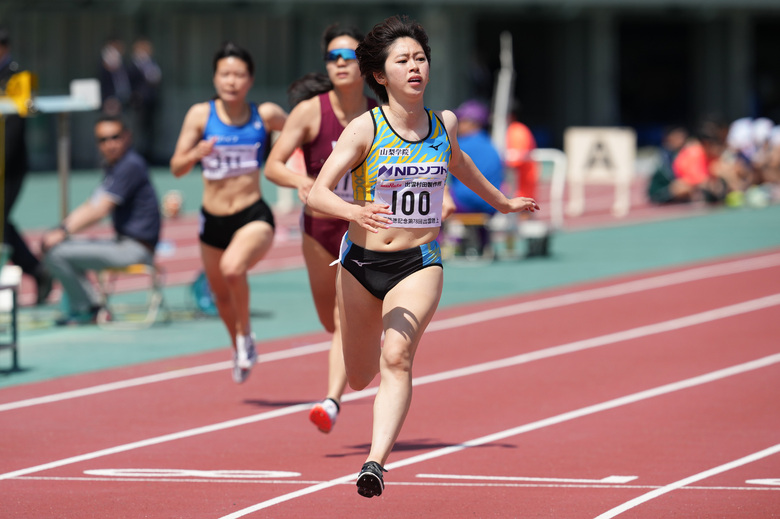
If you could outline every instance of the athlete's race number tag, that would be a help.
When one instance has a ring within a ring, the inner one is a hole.
[[[216,145],[213,150],[212,153],[203,159],[203,165],[205,169],[210,170],[213,176],[222,176],[228,174],[233,175],[247,173],[255,170],[259,167],[258,156],[258,145]]]
[[[334,193],[344,200],[350,202],[354,200],[353,194],[353,190],[351,172],[347,172],[334,189]]]
[[[428,177],[381,180],[377,188],[376,202],[390,205],[391,215],[384,215],[392,221],[392,225],[403,227],[433,227],[441,225],[441,211],[443,200],[444,184],[446,176],[439,177]]]
[[[348,202],[353,202],[354,200],[351,172],[347,170],[347,172],[338,184],[334,189],[334,193],[342,199]],[[334,150],[337,143],[334,139],[331,143]]]

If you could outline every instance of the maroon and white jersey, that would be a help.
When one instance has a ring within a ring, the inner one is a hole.
[[[325,162],[331,153],[338,139],[345,128],[340,122],[333,111],[328,92],[319,95],[321,116],[319,132],[313,141],[302,146],[307,173],[311,178],[316,178]],[[349,171],[342,179],[334,191],[340,198],[352,202],[353,198],[351,176]],[[374,99],[367,98],[369,110],[378,105]]]

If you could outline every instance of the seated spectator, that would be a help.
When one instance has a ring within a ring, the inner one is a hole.
[[[485,129],[489,120],[489,108],[479,101],[469,100],[460,105],[455,111],[458,121],[458,141],[462,150],[468,154],[485,177],[496,187],[500,189],[503,181],[503,165],[499,154],[493,145]],[[493,214],[497,211],[457,179],[450,174],[449,179],[449,190],[455,204],[455,212],[475,212]]]
[[[694,136],[680,151],[672,163],[672,170],[681,192],[688,193],[686,199],[691,200],[703,200],[710,203],[720,202],[724,200],[729,190],[729,185],[733,178],[733,169],[721,159],[726,147],[726,127],[714,119],[703,122],[699,127]]]
[[[651,202],[662,204],[685,202],[690,201],[693,187],[676,178],[672,165],[680,151],[685,145],[689,137],[689,131],[682,125],[673,125],[665,129],[660,152],[660,163],[651,177],[648,187],[648,196]]]
[[[764,117],[754,119],[752,127],[752,134],[755,151],[752,158],[753,162],[757,165],[761,164],[765,162],[767,153],[770,147],[770,139],[772,131],[775,125],[773,121]]]
[[[727,166],[731,173],[728,178],[730,190],[738,194],[747,190],[750,186],[761,183],[760,174],[766,159],[766,143],[761,141],[767,141],[772,122],[767,119],[753,119],[749,117],[734,120],[730,125],[727,137],[727,148],[723,156],[722,163]],[[732,195],[731,200],[739,199]]]
[[[773,129],[770,135],[769,142],[769,149],[767,153],[767,160],[761,175],[763,181],[771,186],[776,190],[780,185],[780,125],[776,125]]]
[[[767,118],[757,118],[753,123],[752,134],[755,151],[751,159],[752,173],[747,183],[751,186],[757,186],[766,183],[765,173],[770,162],[772,150],[772,133],[775,127],[773,121]]]
[[[458,121],[458,141],[461,149],[468,154],[485,177],[491,184],[500,189],[503,181],[503,166],[499,153],[493,145],[488,134],[485,129],[489,121],[489,108],[479,101],[469,100],[460,105],[455,111]],[[496,210],[451,174],[448,179],[448,192],[452,199],[455,213],[481,213],[493,216]],[[483,224],[476,227],[478,241],[477,246],[478,254],[482,254],[489,241],[489,233]]]
[[[750,176],[745,176],[743,183],[739,187],[739,191],[734,191],[727,201],[734,205],[747,205],[751,207],[763,207],[773,202],[780,200],[780,126],[774,126],[773,122],[765,118],[761,118],[754,121],[753,131],[755,150],[750,161]]]
[[[152,263],[155,247],[159,239],[161,223],[158,199],[149,177],[148,166],[142,157],[130,148],[130,132],[119,118],[112,116],[102,116],[95,126],[95,136],[100,153],[104,161],[104,179],[90,199],[72,211],[57,228],[46,232],[42,239],[42,249],[45,253],[44,261],[54,278],[60,282],[68,301],[69,312],[56,322],[57,325],[83,324],[94,323],[100,308],[100,297],[86,275],[88,270],[94,271],[140,263]],[[110,214],[116,235],[105,239],[79,239],[70,237],[93,226]]]

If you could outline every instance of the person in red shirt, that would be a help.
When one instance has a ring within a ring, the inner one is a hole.
[[[726,148],[724,127],[713,120],[707,120],[701,124],[693,139],[684,146],[672,163],[672,169],[677,180],[676,184],[680,185],[679,189],[688,193],[691,199],[702,198],[709,202],[718,202],[723,200],[727,193],[727,184],[724,178],[728,175],[727,166],[721,159]]]
[[[514,197],[526,197],[536,199],[539,174],[539,165],[529,157],[530,152],[536,148],[536,141],[529,128],[518,119],[519,107],[516,103],[509,115],[509,122],[506,135],[505,165],[516,171],[516,191]]]

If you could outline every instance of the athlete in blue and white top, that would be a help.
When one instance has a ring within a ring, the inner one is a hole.
[[[172,173],[177,177],[186,176],[199,161],[202,166],[204,187],[199,236],[204,269],[220,316],[231,337],[234,349],[233,379],[238,383],[243,382],[257,359],[250,324],[249,287],[246,273],[270,250],[274,233],[274,222],[270,207],[263,200],[260,185],[260,168],[265,148],[268,144],[268,132],[282,130],[287,113],[274,103],[253,104],[247,102],[246,97],[253,84],[253,60],[246,50],[228,42],[219,49],[214,59],[214,85],[218,96],[214,100],[193,105],[186,114],[170,165]]]
[[[204,178],[210,180],[219,180],[257,172],[262,164],[263,154],[268,143],[268,134],[266,130],[256,104],[249,102],[249,120],[241,125],[233,125],[223,122],[220,118],[216,105],[216,100],[210,100],[209,105],[210,110],[206,125],[204,129],[202,139],[208,141],[213,141],[214,145],[210,154],[202,158],[201,162]]]
[[[411,402],[412,364],[421,335],[432,318],[441,296],[443,281],[441,257],[436,237],[440,229],[444,183],[449,172],[502,213],[538,210],[537,202],[528,198],[508,199],[481,174],[469,157],[457,146],[457,118],[451,111],[431,112],[425,106],[423,95],[429,79],[430,48],[424,28],[406,18],[392,17],[375,26],[356,50],[361,73],[381,102],[381,108],[359,116],[347,126],[310,190],[308,205],[319,211],[351,222],[342,245],[338,286],[343,347],[348,382],[355,391],[365,388],[379,372],[380,382],[375,402],[371,450],[357,480],[358,493],[368,498],[383,493],[383,467],[399,433]],[[344,201],[331,191],[348,170],[352,170],[354,202]]]

